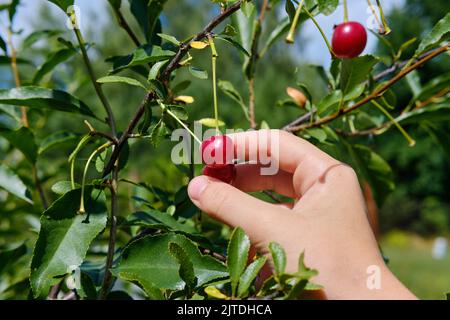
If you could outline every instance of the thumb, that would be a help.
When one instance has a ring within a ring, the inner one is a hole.
[[[200,176],[193,179],[188,186],[188,192],[189,196],[195,205],[213,218],[227,224],[232,227],[242,227],[251,239],[254,241],[262,240],[266,234],[270,234],[270,229],[273,222],[279,215],[279,208],[268,203],[255,198],[228,184],[213,178],[205,176]]]

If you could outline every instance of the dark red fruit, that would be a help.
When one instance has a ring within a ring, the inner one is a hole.
[[[202,142],[201,148],[202,162],[208,166],[217,167],[223,167],[233,163],[234,157],[234,150],[233,141],[228,137],[224,135],[220,135],[216,136],[213,136]]]
[[[356,22],[348,22],[337,25],[335,28],[332,40],[332,48],[335,55],[339,58],[353,58],[359,56],[363,51],[367,43],[367,33],[364,27],[360,23]]]
[[[227,164],[229,165],[221,166],[222,167],[205,166],[203,169],[203,175],[204,175],[215,178],[222,181],[226,183],[230,183],[235,179],[236,173],[236,169],[234,164]]]

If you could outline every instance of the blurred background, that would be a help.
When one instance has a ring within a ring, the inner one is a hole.
[[[379,207],[380,245],[391,269],[415,294],[424,299],[443,299],[445,292],[450,292],[450,251],[447,246],[450,227],[450,142],[446,150],[421,128],[407,127],[417,143],[413,149],[409,147],[402,136],[395,129],[377,138],[362,138],[361,143],[369,145],[389,163],[395,175],[396,188]],[[258,121],[265,120],[271,128],[279,128],[298,116],[298,109],[277,107],[277,101],[287,98],[286,88],[300,82],[307,83],[313,95],[323,96],[324,86],[311,65],[330,66],[330,58],[323,41],[311,22],[301,26],[296,44],[290,48],[282,41],[259,63],[256,87],[256,116]],[[106,0],[77,0],[76,4],[81,8],[81,26],[88,41],[94,44],[89,51],[98,75],[105,75],[112,65],[99,58],[128,54],[132,45],[126,34],[114,24],[115,20]],[[446,0],[382,0],[392,32],[387,38],[395,45],[424,34],[450,10],[450,2]],[[56,7],[44,0],[26,0],[19,6],[14,28],[21,33],[14,40],[20,58],[28,59],[39,66],[50,50],[59,45],[56,40],[40,40],[29,50],[21,51],[22,40],[33,31],[40,30],[64,29],[65,18]],[[174,191],[185,183],[179,170],[166,160],[170,153],[171,142],[164,143],[155,150],[148,141],[139,141],[132,147],[127,175],[141,181],[148,181],[161,188]],[[175,35],[179,39],[184,39],[197,32],[214,12],[209,1],[201,0],[169,0],[163,18],[163,33]],[[53,85],[70,91],[94,108],[101,109],[77,57],[58,67],[52,77],[45,80]],[[242,75],[240,56],[230,47],[219,43],[218,78],[232,82],[243,96],[247,96],[245,80]],[[105,87],[118,115],[119,127],[123,129],[142,98],[142,91],[122,85],[119,90],[109,87]],[[210,82],[196,79],[185,93],[195,97],[195,103],[189,106],[191,117],[195,119],[210,117],[212,108]],[[50,133],[68,128],[80,133],[86,132],[81,121],[73,121],[73,116],[57,115],[44,122],[41,114],[30,111],[30,117],[37,127],[41,126],[38,138],[42,139]],[[222,93],[219,97],[221,117],[229,126],[246,128],[248,124],[239,107]],[[71,145],[65,149],[52,151],[39,165],[53,172],[60,172],[59,178],[66,180],[69,172],[66,157],[71,151]],[[423,82],[450,70],[450,56],[447,54],[427,64],[418,71]],[[367,25],[371,23],[369,10],[366,1],[350,0],[350,18]],[[333,15],[317,19],[330,39],[334,25],[341,22],[344,11],[340,7]],[[389,50],[371,33],[366,52],[383,56]],[[398,105],[405,105],[411,96],[403,80],[394,87]],[[0,88],[10,88],[13,84],[9,66],[0,63]],[[210,61],[207,53],[200,52],[195,54],[198,66],[208,69]],[[7,209],[0,207],[0,239],[8,234],[8,227],[1,220]],[[403,53],[404,58],[410,57],[415,49],[414,44]],[[6,21],[0,21],[0,33],[4,39]],[[37,217],[30,217],[24,222],[29,226],[35,224]],[[47,189],[58,180],[53,178],[44,182]],[[191,78],[180,69],[180,81]],[[24,65],[20,69],[26,78],[28,66]],[[449,132],[450,124],[442,124],[444,131]],[[63,36],[71,39],[72,35],[68,30]],[[0,139],[0,160],[4,144]],[[123,1],[128,16],[127,1]],[[277,22],[272,16],[271,25]],[[0,4],[10,2],[0,0]],[[68,89],[65,83],[71,83]]]

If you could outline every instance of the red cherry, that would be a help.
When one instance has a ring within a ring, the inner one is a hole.
[[[236,173],[236,169],[234,164],[229,164],[224,166],[218,167],[208,166],[208,165],[203,168],[203,175],[204,175],[215,178],[222,181],[226,183],[230,183],[235,179]]]
[[[367,33],[364,27],[360,23],[356,22],[347,22],[337,25],[335,28],[332,40],[332,48],[335,55],[339,58],[353,58],[358,56],[362,53],[365,48],[367,41]]]
[[[213,136],[202,142],[201,148],[202,160],[206,165],[214,167],[223,167],[233,163],[234,157],[234,147],[233,142],[230,138],[225,135],[220,135],[216,136]]]

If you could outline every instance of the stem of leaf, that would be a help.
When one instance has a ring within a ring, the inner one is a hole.
[[[295,31],[299,21],[300,14],[304,4],[304,0],[302,0],[298,6],[297,10],[296,11],[290,28],[287,36],[285,40],[287,43],[292,44],[294,43]]]
[[[214,109],[214,113],[216,132],[218,134],[220,133],[219,129],[218,110],[217,88],[217,83],[216,66],[216,62],[218,55],[214,42],[214,41],[211,35],[208,35],[208,39],[211,50],[212,70],[213,93]]]
[[[344,8],[344,23],[347,23],[349,21],[349,17],[348,10],[347,0],[343,0]]]
[[[202,142],[189,128],[186,124],[182,121],[171,111],[164,105],[163,105],[161,101],[158,101],[159,104],[163,110],[173,118],[186,130],[187,130],[190,135],[191,135],[201,146]]]
[[[379,34],[385,34],[385,30],[382,23],[379,18],[371,1],[372,0],[367,0],[368,5],[371,10],[374,17],[379,27]]]
[[[85,166],[82,179],[81,192],[80,210],[77,212],[81,214],[85,213],[84,198],[85,182],[88,169],[92,160],[98,152],[99,152],[111,146],[111,142],[108,142],[97,148],[89,157]],[[72,185],[74,188],[74,184],[72,181]]]
[[[329,51],[332,58],[336,56],[335,55],[329,42],[323,30],[320,26],[316,19],[313,16],[306,7],[304,9],[306,13],[316,26],[318,29],[327,46]]]
[[[375,100],[371,100],[372,104],[376,106],[382,113],[386,115],[386,116],[397,128],[405,138],[408,142],[409,146],[412,147],[416,144],[415,140],[410,137],[409,135],[397,121],[393,118],[391,114],[376,101]]]
[[[382,21],[384,32],[385,35],[389,34],[391,31],[390,27],[389,27],[384,14],[381,4],[379,0],[376,0],[377,5],[379,9],[381,21]]]

